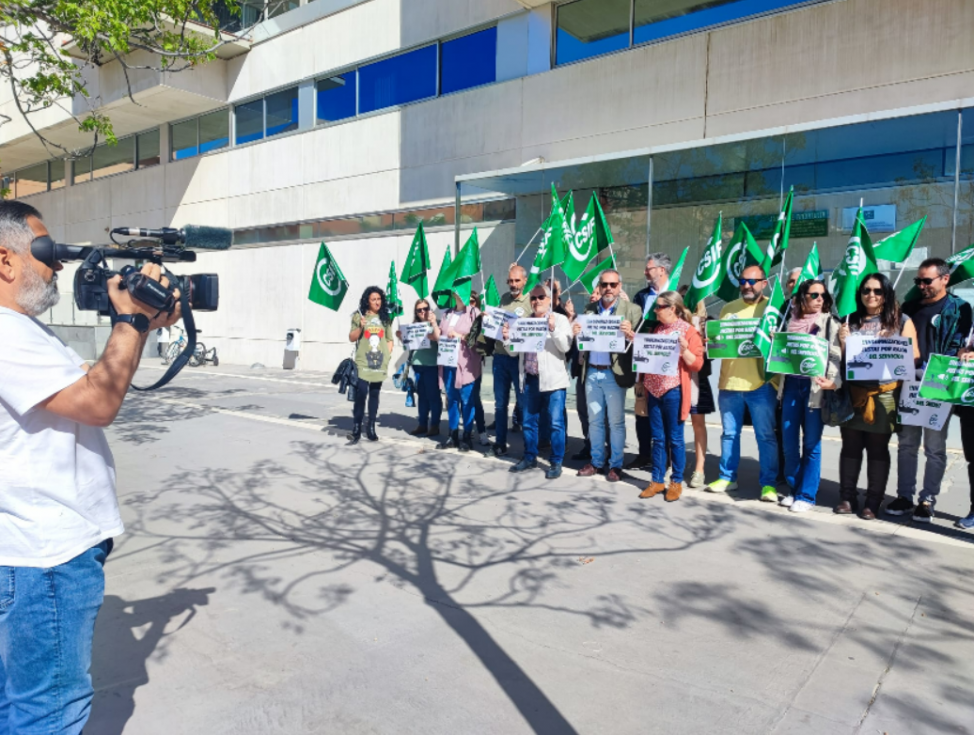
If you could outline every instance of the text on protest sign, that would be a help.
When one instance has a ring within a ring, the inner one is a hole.
[[[427,323],[421,322],[402,325],[401,328],[403,345],[406,350],[416,350],[429,348],[431,345],[429,336],[433,328]]]
[[[514,323],[518,318],[517,314],[497,307],[487,306],[485,312],[482,324],[484,336],[490,339],[499,340],[503,340],[503,327],[505,323]]]
[[[828,344],[825,339],[805,333],[777,332],[773,335],[772,345],[766,372],[809,377],[825,377],[828,354]]]
[[[620,329],[622,318],[618,316],[598,316],[590,314],[577,317],[576,322],[581,325],[582,330],[577,337],[578,349],[583,352],[600,352],[621,353],[626,351],[627,347],[626,340]]]
[[[912,380],[903,382],[897,417],[899,423],[903,425],[918,426],[940,431],[946,424],[951,412],[950,404],[942,402],[927,400],[919,397],[921,382]]]
[[[754,343],[754,335],[761,319],[725,319],[706,322],[708,340],[707,347],[708,356],[712,359],[728,359],[759,358],[763,356]]]
[[[543,352],[548,334],[548,318],[519,318],[509,326],[509,336],[506,345],[509,351],[513,353],[530,352]]]
[[[637,334],[633,342],[633,364],[636,373],[646,373],[674,377],[679,375],[679,363],[681,348],[679,342],[679,335],[675,334],[656,335],[652,334]]]
[[[458,363],[460,344],[460,338],[451,338],[441,337],[438,343],[438,348],[437,365],[445,367],[457,367]]]
[[[930,356],[923,376],[919,397],[929,400],[945,402],[960,405],[974,405],[974,363],[961,361],[961,359],[934,354]]]
[[[903,380],[913,375],[914,366],[912,339],[904,337],[882,337],[859,334],[850,334],[846,341],[846,379],[857,381],[873,381],[888,382],[898,380]]]

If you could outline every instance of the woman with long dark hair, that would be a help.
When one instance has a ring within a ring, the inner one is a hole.
[[[365,415],[366,399],[368,403],[368,422],[366,426],[366,436],[371,441],[378,441],[375,427],[381,386],[386,377],[391,358],[393,344],[392,331],[392,322],[385,294],[379,287],[372,286],[365,289],[361,298],[358,311],[352,316],[349,342],[356,343],[355,360],[359,378],[356,388],[353,415],[353,430],[348,436],[350,444],[357,444],[361,437]]]
[[[896,427],[897,391],[902,381],[881,382],[875,381],[848,381],[848,387],[854,410],[853,418],[841,426],[842,446],[840,457],[840,502],[833,510],[839,514],[855,514],[859,508],[857,485],[862,466],[864,451],[867,456],[867,492],[861,518],[874,521],[884,498],[891,465],[889,444]],[[914,356],[918,356],[916,328],[910,318],[901,313],[892,283],[885,275],[877,273],[865,277],[856,294],[856,310],[839,330],[839,338],[844,353],[846,341],[851,334],[888,337],[900,336],[913,338]]]
[[[414,323],[426,323],[428,327],[428,336],[431,347],[410,351],[409,364],[415,377],[417,396],[418,419],[419,423],[417,428],[409,433],[413,436],[440,436],[440,424],[443,406],[439,383],[437,360],[437,344],[440,336],[440,332],[435,313],[426,299],[419,299],[414,306]],[[398,335],[401,340],[401,331]]]

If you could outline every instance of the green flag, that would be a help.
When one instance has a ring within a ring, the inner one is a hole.
[[[500,295],[495,282],[494,276],[492,274],[485,285],[484,302],[486,306],[500,307]]]
[[[552,211],[548,218],[543,225],[543,240],[530,269],[524,291],[530,291],[540,280],[543,272],[563,263],[566,259],[568,251],[568,244],[573,238],[572,230],[568,222],[562,203],[559,199],[553,183],[552,186]],[[573,212],[574,208],[572,192],[569,192],[567,204]]]
[[[428,294],[428,286],[427,273],[430,268],[430,259],[426,237],[422,221],[420,221],[408,254],[405,266],[401,276],[402,283],[411,287],[415,290],[419,298],[424,299]]]
[[[448,269],[445,275],[441,273],[434,290],[434,296],[437,300],[437,304],[442,308],[453,308],[454,304],[452,294],[457,293],[465,305],[469,302],[472,290],[472,277],[481,271],[481,263],[477,228],[473,232]]]
[[[713,232],[693,276],[690,286],[685,298],[685,305],[692,313],[698,304],[714,293],[719,289],[721,282],[722,214],[720,214],[715,224]]]
[[[856,292],[866,275],[879,272],[868,231],[862,219],[862,208],[857,213],[852,235],[847,246],[844,259],[833,273],[830,288],[835,300],[837,316],[841,319],[856,311]]]
[[[729,302],[740,298],[739,281],[745,268],[754,265],[760,265],[763,258],[760,247],[745,224],[739,219],[734,235],[722,253],[720,269],[719,285],[716,294],[722,301]]]
[[[801,271],[796,282],[793,293],[797,293],[798,287],[805,281],[816,279],[821,273],[820,260],[817,248],[817,243],[813,243],[811,250]]]
[[[961,263],[974,257],[974,245],[973,245],[963,251],[946,258],[946,262],[953,264]]]
[[[386,299],[388,306],[391,317],[399,317],[403,315],[403,305],[398,294],[398,282],[394,260],[390,265],[389,278],[386,293]]]
[[[561,266],[570,284],[576,282],[594,258],[604,250],[609,249],[614,242],[603,211],[595,193],[593,193],[587,208],[580,221],[573,237],[569,242],[565,260]]]
[[[312,280],[308,299],[331,310],[338,311],[348,289],[348,284],[337,263],[324,242],[322,241]]]
[[[441,308],[451,308],[453,301],[451,295],[452,280],[450,278],[450,273],[452,264],[450,252],[450,248],[448,246],[444,253],[444,257],[433,288],[432,296],[436,303]]]
[[[948,283],[948,287],[952,287],[969,280],[974,279],[974,260],[965,260],[955,267],[951,274],[950,279]]]
[[[898,263],[903,263],[908,259],[918,239],[927,218],[925,215],[922,219],[874,244],[873,249],[876,258]]]
[[[579,280],[588,293],[593,293],[597,284],[599,283],[601,275],[604,271],[616,268],[616,262],[614,256],[612,256],[604,259],[593,268],[583,275]]]
[[[770,355],[774,333],[779,329],[783,316],[782,312],[785,301],[780,279],[774,279],[771,296],[762,315],[754,336],[754,344],[761,353],[766,363]]]
[[[780,264],[789,245],[793,202],[793,186],[785,201],[783,209],[780,214],[766,257],[765,266],[766,273],[770,273],[770,267]]]

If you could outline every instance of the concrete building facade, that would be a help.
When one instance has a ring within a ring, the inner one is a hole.
[[[229,252],[201,254],[198,264],[176,272],[217,272],[221,279],[221,310],[198,316],[204,339],[228,363],[280,363],[287,329],[302,329],[301,366],[329,370],[348,354],[348,321],[365,286],[385,284],[391,259],[401,271],[417,222],[425,222],[434,266],[477,226],[486,272],[502,283],[507,266],[521,253],[526,266],[533,256],[532,238],[548,210],[552,183],[561,195],[572,189],[579,212],[594,192],[607,213],[627,289],[640,288],[645,255],[662,249],[675,257],[687,245],[694,265],[720,213],[727,239],[745,216],[759,238],[790,187],[802,225],[794,232],[788,263],[800,266],[814,241],[829,269],[843,253],[855,208],[863,199],[877,239],[926,215],[921,252],[945,256],[974,242],[974,47],[969,43],[974,7],[968,0],[740,0],[716,5],[689,0],[576,0],[559,3],[513,0],[320,0],[294,3],[236,34],[213,63],[181,74],[145,74],[133,81],[134,102],[128,98],[121,72],[108,63],[90,76],[97,103],[111,111],[121,143],[73,161],[54,160],[18,120],[0,128],[0,159],[14,195],[38,207],[60,242],[105,243],[110,227],[203,224],[233,228],[235,245]],[[327,241],[351,285],[338,315],[307,300],[311,274],[321,241]],[[84,146],[71,119],[52,111],[34,125],[68,147]],[[98,320],[64,299],[48,318],[52,324],[94,328]],[[408,315],[416,294],[401,288]],[[12,100],[0,97],[0,112],[10,112]]]

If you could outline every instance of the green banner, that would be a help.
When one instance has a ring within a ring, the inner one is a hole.
[[[924,373],[919,393],[920,398],[960,405],[974,405],[974,362],[964,362],[959,359],[936,354],[931,356]]]
[[[754,343],[754,336],[761,319],[739,319],[711,320],[706,322],[707,334],[707,354],[712,359],[762,358],[761,353]]]
[[[828,344],[825,339],[804,333],[786,332],[777,332],[773,336],[770,356],[768,361],[767,372],[808,377],[825,377],[828,355]]]

